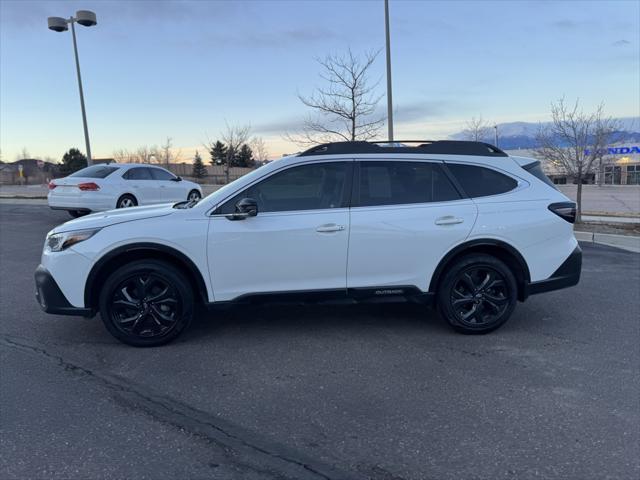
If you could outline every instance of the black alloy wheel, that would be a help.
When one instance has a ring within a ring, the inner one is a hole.
[[[498,259],[489,255],[481,254],[472,254],[464,257],[455,263],[445,276],[438,291],[438,307],[443,315],[455,329],[463,333],[486,333],[499,327],[509,318],[515,307],[517,299],[517,287],[514,275],[504,263]]]
[[[136,346],[154,346],[166,343],[177,337],[190,324],[193,308],[193,297],[189,283],[182,273],[169,264],[154,260],[142,260],[123,267],[112,274],[107,280],[100,299],[100,313],[105,325],[112,335],[125,343]]]

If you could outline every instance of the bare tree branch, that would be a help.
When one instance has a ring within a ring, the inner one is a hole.
[[[334,141],[344,141],[367,140],[376,136],[385,121],[385,117],[375,117],[376,107],[383,96],[375,94],[379,80],[371,84],[367,76],[380,51],[370,52],[361,57],[356,56],[350,49],[343,55],[331,55],[317,61],[322,68],[320,78],[326,82],[325,86],[317,89],[309,96],[298,94],[300,101],[314,112],[304,120],[301,130],[296,132],[286,132],[284,138],[299,145],[309,145]]]
[[[551,108],[552,122],[540,126],[537,136],[537,142],[538,146],[536,150],[539,155],[564,171],[577,182],[577,221],[581,221],[581,203],[582,185],[585,177],[593,173],[596,162],[601,162],[606,152],[606,146],[611,142],[616,131],[620,129],[618,122],[604,114],[604,104],[600,104],[593,113],[586,113],[581,109],[577,98],[573,106],[567,105],[563,96],[557,103],[552,103]]]

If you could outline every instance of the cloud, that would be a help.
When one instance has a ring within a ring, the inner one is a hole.
[[[450,100],[434,100],[432,101],[422,101],[409,104],[398,104],[394,109],[394,120],[401,122],[411,122],[429,118],[438,118],[448,114],[455,108],[455,102]]]
[[[632,43],[625,39],[621,39],[612,43],[612,46],[621,46],[630,45],[628,44]]]

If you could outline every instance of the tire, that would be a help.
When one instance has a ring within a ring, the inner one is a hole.
[[[511,315],[517,302],[517,283],[514,275],[507,265],[495,257],[485,254],[470,254],[459,259],[450,267],[440,283],[437,293],[438,310],[454,329],[461,333],[468,334],[482,334],[491,332],[505,323]]]
[[[194,189],[190,191],[187,197],[187,201],[198,201],[201,199],[201,195],[199,191]]]
[[[76,210],[68,210],[69,215],[73,218],[78,218],[82,216],[86,215],[86,213]]]
[[[138,203],[136,199],[133,195],[127,194],[121,196],[118,200],[116,204],[116,208],[124,208],[133,207],[138,205]]]
[[[166,344],[178,337],[189,325],[193,316],[194,300],[191,286],[182,272],[166,262],[151,259],[133,262],[118,269],[109,276],[103,286],[99,300],[99,309],[101,318],[107,329],[117,340],[129,345],[139,347],[151,347]]]

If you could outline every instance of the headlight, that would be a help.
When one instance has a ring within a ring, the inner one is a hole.
[[[66,232],[54,234],[49,234],[46,239],[45,246],[45,251],[50,252],[58,252],[68,248],[91,237],[101,229],[92,229],[90,230],[85,230]]]

